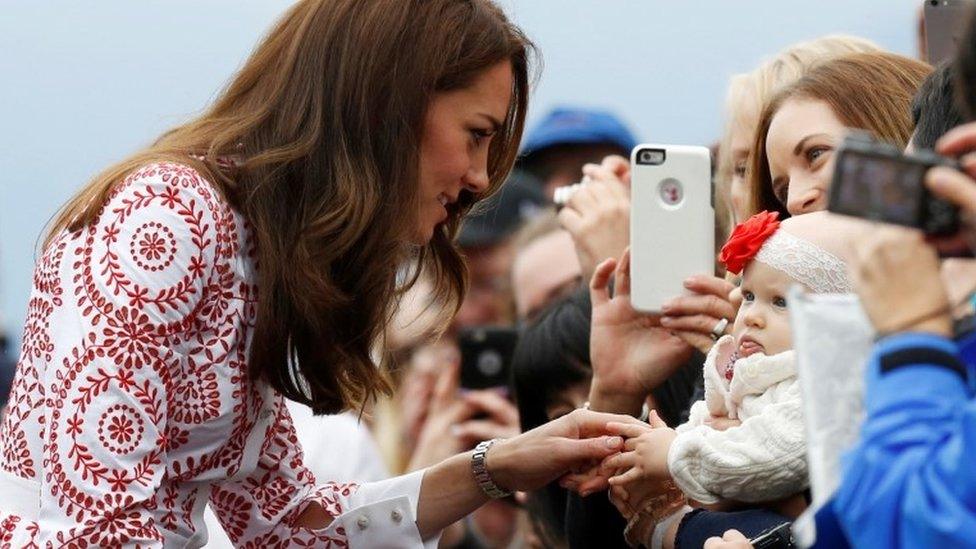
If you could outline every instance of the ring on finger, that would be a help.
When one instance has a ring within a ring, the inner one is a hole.
[[[711,330],[711,336],[714,341],[725,335],[725,331],[729,323],[728,319],[722,317]]]

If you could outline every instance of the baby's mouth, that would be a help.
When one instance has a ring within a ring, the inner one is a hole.
[[[740,342],[738,348],[738,352],[741,358],[750,356],[757,353],[764,352],[764,347],[752,338],[743,338]]]

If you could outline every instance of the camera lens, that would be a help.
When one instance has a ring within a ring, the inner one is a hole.
[[[665,159],[665,151],[660,149],[645,149],[638,152],[637,159],[639,164],[648,165],[659,165],[664,163]]]

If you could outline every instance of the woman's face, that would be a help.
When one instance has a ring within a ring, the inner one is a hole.
[[[462,191],[466,190],[476,195],[485,192],[490,184],[487,166],[489,144],[506,117],[512,97],[513,80],[511,64],[505,61],[485,70],[466,88],[437,94],[429,106],[421,139],[419,183],[419,209],[414,244],[425,245],[432,237],[437,225],[447,220],[449,206],[457,201]]]
[[[848,131],[827,103],[819,100],[801,99],[791,99],[784,102],[772,120],[767,134],[766,149],[774,195],[784,204],[791,215],[798,215],[827,209],[827,195],[833,172],[834,152]]]

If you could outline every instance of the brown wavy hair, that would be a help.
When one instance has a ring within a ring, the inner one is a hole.
[[[772,120],[783,104],[789,99],[812,99],[826,102],[837,116],[846,126],[869,131],[878,139],[896,146],[901,149],[905,147],[914,129],[911,107],[914,95],[925,78],[933,69],[926,63],[891,53],[877,52],[853,54],[837,58],[820,65],[795,82],[775,94],[763,108],[749,162],[748,181],[750,200],[750,215],[764,210],[780,212],[780,219],[789,218],[789,213],[773,192],[766,147],[766,139]]]
[[[384,369],[376,367],[371,353],[389,321],[394,305],[422,268],[431,275],[434,298],[447,304],[446,311],[455,313],[466,288],[466,268],[454,240],[462,218],[474,203],[498,190],[514,163],[526,116],[533,45],[491,0],[300,0],[282,16],[204,114],[163,134],[154,144],[98,175],[63,207],[50,228],[47,240],[64,230],[77,230],[92,222],[114,186],[143,164],[160,161],[180,162],[199,170],[247,220],[256,239],[258,303],[249,362],[251,377],[264,379],[286,397],[311,406],[316,413],[330,413],[361,404],[391,387]],[[418,207],[419,146],[427,109],[435,94],[464,88],[486,69],[510,61],[514,78],[513,97],[503,125],[492,140],[488,155],[489,191],[480,197],[465,192],[428,244],[418,249],[407,244],[404,236],[414,232]],[[407,262],[417,265],[412,274],[401,272]],[[238,159],[234,168],[226,168],[226,158]]]

